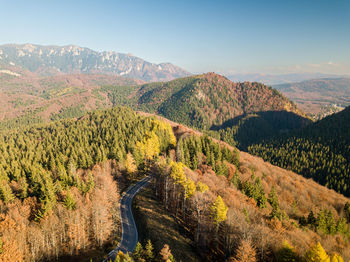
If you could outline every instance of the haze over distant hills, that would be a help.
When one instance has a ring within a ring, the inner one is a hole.
[[[350,76],[345,76],[332,74],[314,73],[301,73],[279,74],[272,74],[249,73],[245,74],[225,74],[231,81],[237,81],[242,82],[246,81],[255,82],[261,82],[267,85],[275,85],[287,83],[291,83],[304,81],[314,79],[327,78],[331,78],[350,77]]]
[[[350,105],[350,78],[324,78],[320,79],[314,79],[295,83],[275,85],[273,87],[277,89],[294,102],[296,102],[299,107],[306,112],[313,114],[321,114],[324,116],[330,113],[338,111],[343,108]]]
[[[120,53],[109,51],[98,52],[90,49],[73,45],[61,46],[45,46],[29,44],[19,45],[15,44],[0,45],[0,66],[19,66],[32,72],[38,73],[41,75],[47,75],[87,73],[100,74],[114,74],[131,78],[140,79],[146,81],[166,81],[185,76],[190,75],[190,73],[170,63],[155,64],[144,60],[133,55]]]

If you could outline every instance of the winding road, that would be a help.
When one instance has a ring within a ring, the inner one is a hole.
[[[147,186],[152,178],[153,177],[149,176],[144,178],[128,189],[124,194],[120,201],[120,212],[122,228],[122,238],[120,243],[118,247],[113,250],[108,254],[106,259],[102,260],[105,262],[110,261],[114,261],[119,251],[122,251],[123,253],[132,252],[135,248],[138,241],[138,233],[134,218],[132,212],[132,201],[134,197],[143,187]]]

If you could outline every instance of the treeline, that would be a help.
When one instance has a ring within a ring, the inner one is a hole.
[[[119,251],[119,252],[114,260],[109,262],[163,262],[161,261],[168,262],[177,262],[171,252],[169,245],[165,244],[162,249],[157,252],[154,248],[152,243],[149,239],[143,248],[142,243],[138,242],[132,254],[127,253],[127,254],[122,253],[124,252]]]
[[[60,121],[38,127],[28,128],[22,131],[4,133],[0,140],[0,207],[2,211],[2,221],[4,226],[0,228],[1,239],[3,246],[1,255],[5,256],[11,253],[10,243],[17,246],[20,256],[26,260],[36,260],[74,252],[87,246],[86,242],[82,245],[82,241],[73,236],[75,243],[80,243],[72,246],[67,240],[67,235],[55,235],[54,232],[69,234],[68,226],[64,227],[68,230],[56,231],[67,222],[69,225],[76,223],[79,230],[86,233],[87,238],[100,246],[110,235],[110,225],[116,222],[112,219],[113,207],[118,201],[118,196],[112,193],[116,188],[108,189],[106,183],[114,183],[99,181],[90,171],[83,174],[78,170],[85,170],[90,169],[99,163],[105,163],[108,159],[124,162],[129,151],[135,156],[136,164],[142,167],[146,159],[157,155],[175,146],[176,140],[169,125],[158,120],[139,116],[131,110],[126,108],[115,108],[110,110],[92,112],[78,120],[70,120]],[[6,227],[5,221],[17,221],[20,216],[25,230],[20,239],[13,239],[10,227]],[[88,234],[96,225],[91,222],[91,214],[99,221],[99,225],[104,226],[107,230],[98,231],[102,238],[95,234]],[[39,241],[31,241],[34,228],[38,232],[45,232],[48,236]],[[97,199],[107,198],[110,204],[101,207],[104,211],[99,212],[93,209],[98,204]],[[16,215],[14,205],[27,210]],[[56,224],[55,229],[44,229],[45,224],[50,227]],[[76,220],[68,223],[65,217]],[[67,215],[77,209],[74,216]],[[92,207],[84,211],[84,205]],[[107,193],[115,198],[109,200]],[[57,224],[48,222],[57,220]],[[85,213],[86,219],[81,218]]]
[[[222,146],[218,143],[215,143],[212,139],[207,136],[197,136],[193,135],[188,137],[180,139],[177,144],[176,151],[177,159],[182,162],[188,167],[195,170],[204,163],[212,167],[216,174],[220,175],[229,176],[230,168],[230,164],[237,166],[239,165],[239,154],[238,150],[233,151],[224,146]]]
[[[349,107],[341,112],[326,118],[306,128],[286,136],[265,141],[259,144],[249,146],[248,151],[252,154],[257,155],[273,164],[286,169],[292,170],[308,178],[312,178],[319,183],[345,195],[350,197],[350,138],[349,134],[350,126],[350,109]]]

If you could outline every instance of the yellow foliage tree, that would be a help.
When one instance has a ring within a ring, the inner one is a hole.
[[[137,151],[138,150],[139,150],[141,154],[146,160],[150,160],[154,158],[154,156],[158,155],[160,152],[160,145],[159,140],[156,134],[152,131],[150,134],[145,137],[142,141],[138,141],[136,144]]]
[[[199,181],[196,186],[197,191],[201,192],[202,193],[206,192],[209,188],[206,184]]]
[[[196,186],[194,182],[189,178],[188,178],[184,185],[185,191],[185,199],[189,198],[190,197],[194,194],[196,190]]]
[[[321,244],[318,242],[317,244],[312,247],[311,248],[305,255],[305,261],[308,262],[330,262],[330,259],[326,252],[323,248]]]
[[[175,183],[179,184],[184,185],[186,181],[186,176],[183,169],[184,167],[184,165],[180,162],[172,162],[171,165],[171,171],[170,176],[175,182]]]
[[[156,130],[166,142],[175,147],[176,145],[176,138],[173,132],[171,125],[165,121],[153,120],[153,126],[154,124],[153,130]]]
[[[124,163],[126,171],[130,174],[133,174],[137,169],[137,165],[136,167],[135,161],[131,153],[128,153],[126,156],[125,162]]]
[[[330,261],[333,262],[344,262],[343,258],[338,254],[336,253],[334,254],[333,254]]]
[[[227,219],[227,214],[228,208],[222,199],[221,196],[218,196],[214,203],[211,205],[210,209],[211,213],[211,217],[212,217],[214,221],[217,225]]]

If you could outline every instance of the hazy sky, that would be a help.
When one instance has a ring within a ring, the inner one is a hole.
[[[37,0],[26,1],[0,0],[0,44],[11,43],[29,43],[49,45],[62,45],[73,44],[101,51],[106,50],[133,54],[151,62],[170,62],[182,67],[193,73],[212,71],[223,73],[272,73],[313,72],[350,74],[350,0],[280,0],[276,1],[262,0],[251,1],[247,0],[236,1],[176,0],[105,1],[73,0],[69,1]]]

